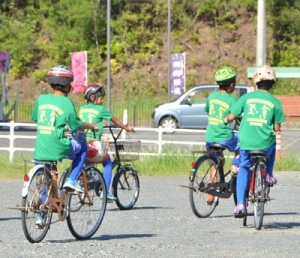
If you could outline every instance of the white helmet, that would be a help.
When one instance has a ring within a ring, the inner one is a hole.
[[[253,79],[255,83],[256,83],[267,80],[276,81],[276,77],[275,72],[272,67],[268,65],[263,65],[265,66],[258,67],[254,74]]]

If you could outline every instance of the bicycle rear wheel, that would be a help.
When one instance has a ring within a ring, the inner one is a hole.
[[[207,193],[210,189],[209,184],[212,183],[220,182],[220,176],[219,171],[217,168],[217,162],[214,158],[210,158],[206,155],[199,158],[196,162],[195,170],[196,170],[194,179],[190,181],[190,185],[189,196],[190,204],[193,212],[197,217],[204,218],[208,217],[212,214],[216,207],[218,203],[219,197]]]
[[[231,178],[231,191],[233,195],[233,198],[235,206],[237,205],[237,177],[236,175],[232,175]]]
[[[116,203],[118,207],[122,210],[128,210],[133,208],[137,201],[139,196],[140,189],[140,185],[139,181],[138,172],[131,167],[127,166],[122,166],[117,172],[114,177],[112,185],[113,193],[116,198],[117,198]]]
[[[37,243],[42,241],[48,232],[51,221],[52,215],[52,211],[44,207],[43,203],[47,197],[47,194],[50,186],[51,180],[51,175],[44,171],[44,168],[39,167],[33,175],[30,181],[28,188],[28,192],[26,196],[22,198],[22,207],[25,207],[21,211],[21,215],[22,225],[23,231],[28,241],[32,243]],[[44,226],[36,226],[36,218],[39,214],[43,219]]]
[[[264,213],[265,193],[263,189],[263,184],[262,171],[265,167],[266,166],[262,163],[261,163],[256,166],[255,172],[254,199],[254,207],[253,205],[254,211],[254,219],[255,229],[260,230],[262,226]]]
[[[90,202],[86,194],[87,193],[77,194],[69,194],[69,215],[67,218],[67,222],[69,229],[73,236],[80,240],[88,239],[94,235],[100,226],[104,217],[106,209],[106,198],[107,194],[105,184],[105,182],[101,173],[97,168],[91,167],[86,170],[86,175],[89,195],[92,202]],[[78,179],[82,181],[82,187],[83,185],[83,176],[82,171]]]

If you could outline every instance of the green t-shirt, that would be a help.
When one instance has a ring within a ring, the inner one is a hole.
[[[68,125],[72,131],[77,129],[83,124],[77,115],[77,114],[72,100],[63,95],[59,96],[55,96],[51,94],[45,94],[40,96],[36,102],[31,115],[31,120],[37,123],[37,138],[35,144],[35,150],[34,155],[35,159],[49,161],[63,159],[72,149],[70,140],[65,136],[64,131],[65,126]]]
[[[230,112],[232,105],[236,102],[236,98],[227,93],[213,92],[215,93],[210,94],[207,100],[205,110],[208,114],[208,125],[206,131],[206,142],[219,142],[228,140],[232,138],[232,132],[230,124],[225,126],[223,120]]]
[[[112,119],[112,115],[104,106],[100,105],[96,105],[92,103],[88,103],[80,108],[79,115],[80,119],[84,122],[96,124],[99,126],[99,130],[95,135],[96,135],[96,139],[100,139],[102,134],[103,134],[103,119],[109,121]],[[94,134],[93,132],[89,131],[87,134],[87,138],[90,139],[94,139]]]
[[[232,108],[231,112],[236,116],[239,117],[243,114],[243,115],[239,131],[240,148],[243,150],[262,150],[266,149],[270,147],[274,144],[276,139],[276,135],[273,130],[275,124],[279,124],[285,121],[285,118],[281,103],[278,99],[268,92],[257,90],[257,91],[243,95]]]

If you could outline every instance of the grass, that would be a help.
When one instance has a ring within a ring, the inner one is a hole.
[[[134,167],[138,170],[141,176],[145,175],[150,176],[184,176],[188,177],[190,173],[191,169],[191,163],[193,159],[192,155],[180,156],[174,154],[169,156],[149,157],[142,157],[134,163]],[[8,162],[6,158],[0,157],[0,180],[22,180],[25,171],[28,173],[30,169],[33,165],[32,163],[27,163],[25,168],[24,162],[16,161],[12,163]],[[293,153],[285,152],[280,162],[276,161],[274,171],[278,172],[281,171],[299,171],[300,161]],[[59,163],[58,167],[59,171],[64,171],[70,164],[70,160],[65,160],[61,163]],[[226,170],[228,170],[232,159],[227,159],[225,165]],[[100,170],[102,170],[102,166],[100,164]]]

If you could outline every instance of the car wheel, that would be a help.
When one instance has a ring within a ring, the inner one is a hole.
[[[165,132],[174,132],[174,129],[178,128],[177,127],[177,120],[174,118],[170,116],[168,116],[164,118],[160,121],[159,126],[160,126],[168,131]]]

